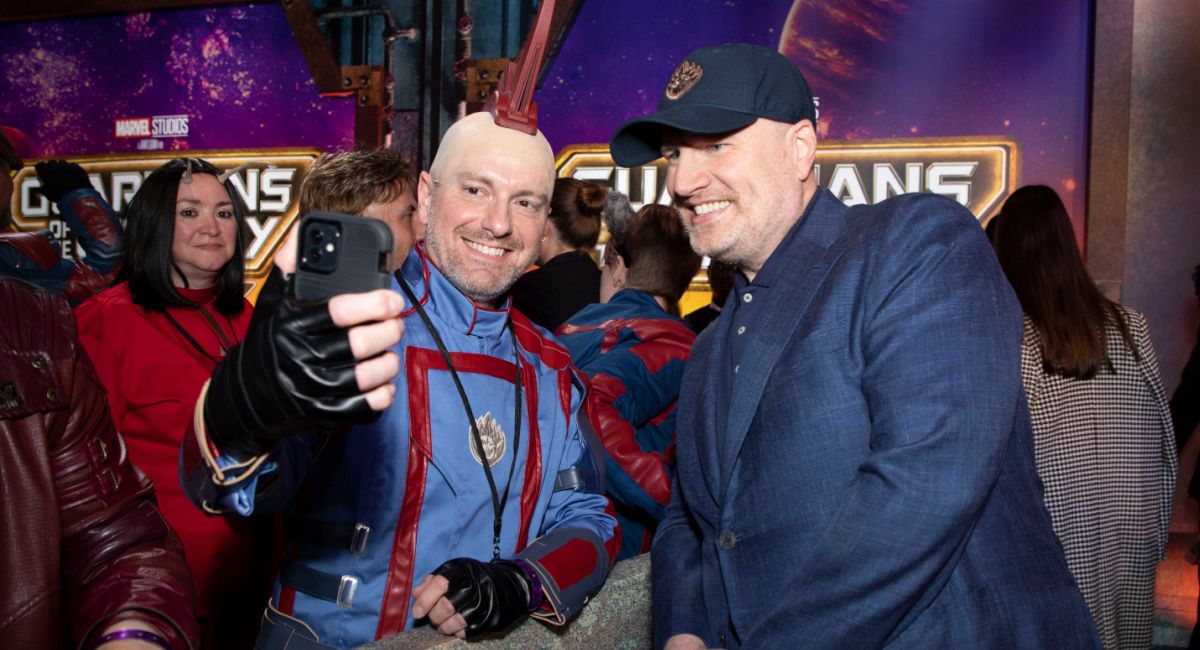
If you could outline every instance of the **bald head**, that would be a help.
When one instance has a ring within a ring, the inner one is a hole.
[[[453,174],[457,167],[482,151],[517,158],[535,170],[544,170],[546,195],[552,195],[555,175],[553,150],[540,131],[535,136],[496,125],[490,113],[477,111],[452,125],[443,138],[429,171],[434,180],[439,182],[448,174]]]
[[[443,139],[429,171],[419,176],[417,220],[425,226],[425,242],[430,258],[465,296],[488,306],[498,306],[512,284],[536,258],[554,187],[554,155],[547,141],[540,133],[532,135],[495,125],[489,113],[475,113],[454,124]]]

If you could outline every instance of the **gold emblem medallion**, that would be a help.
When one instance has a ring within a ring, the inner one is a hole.
[[[483,465],[483,456],[486,456],[489,467],[496,465],[503,456],[506,450],[506,435],[499,424],[489,411],[484,416],[477,418],[476,423],[484,449],[484,455],[482,456],[475,441],[473,433],[468,429],[469,448],[476,461]]]
[[[698,64],[685,60],[674,71],[667,85],[665,92],[666,99],[677,100],[692,89],[700,79],[704,71]]]

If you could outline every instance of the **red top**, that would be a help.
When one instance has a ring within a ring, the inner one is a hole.
[[[251,553],[251,535],[233,529],[225,518],[205,515],[184,496],[178,473],[179,449],[201,388],[222,356],[221,343],[212,325],[193,308],[169,308],[168,313],[203,350],[203,354],[161,313],[147,311],[133,303],[127,284],[121,283],[82,303],[75,311],[81,341],[106,389],[114,420],[127,445],[130,459],[153,480],[161,512],[183,540],[188,563],[194,574],[198,593],[197,614],[202,618],[212,615],[224,593],[249,586],[236,584],[236,578],[247,575]],[[181,296],[204,306],[230,345],[242,340],[253,312],[249,301],[241,313],[226,317],[212,307],[216,287],[201,290],[177,289]]]

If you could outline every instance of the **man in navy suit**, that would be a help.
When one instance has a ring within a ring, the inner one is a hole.
[[[1050,526],[1034,464],[1029,418],[1019,375],[1022,312],[975,218],[956,202],[930,194],[908,194],[871,206],[847,207],[818,185],[814,171],[815,109],[807,83],[791,61],[767,48],[738,44],[698,49],[676,68],[655,113],[628,122],[612,137],[614,161],[629,168],[665,156],[668,186],[697,251],[741,269],[720,320],[699,336],[679,399],[676,487],[652,548],[655,643],[671,648],[875,648],[1099,648],[1093,625]]]

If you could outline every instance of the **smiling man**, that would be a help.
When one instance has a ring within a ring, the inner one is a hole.
[[[476,113],[449,128],[429,172],[420,174],[416,218],[426,229],[426,242],[417,244],[394,276],[393,288],[406,296],[401,340],[382,359],[396,358],[399,370],[391,384],[396,398],[377,420],[337,433],[311,431],[311,421],[281,420],[245,396],[263,382],[251,369],[256,354],[234,351],[216,372],[202,414],[216,457],[202,431],[182,453],[189,491],[202,508],[250,513],[284,508],[291,547],[265,616],[257,648],[353,647],[427,622],[445,634],[468,637],[504,629],[528,615],[556,624],[566,623],[603,584],[620,541],[596,460],[576,420],[584,391],[565,350],[508,305],[507,290],[536,254],[553,185],[553,154],[544,137],[498,127],[488,113]],[[308,347],[324,348],[328,330],[310,327],[301,336],[273,335],[281,351],[266,355],[273,363],[292,364],[291,351],[303,358]],[[276,394],[300,394],[319,370],[289,373]],[[305,316],[290,320],[285,311],[274,331],[305,327]],[[330,377],[345,377],[345,365],[334,364]],[[317,400],[337,405],[342,399],[321,394]],[[348,348],[362,348],[352,330]]]
[[[817,184],[815,108],[806,80],[789,60],[767,48],[735,44],[696,50],[673,72],[656,113],[628,122],[612,137],[615,162],[631,168],[665,156],[668,188],[697,251],[740,268],[721,317],[696,340],[678,401],[677,481],[651,552],[656,643],[672,648],[880,648],[1098,648],[1095,630],[1050,526],[1034,465],[1029,417],[1020,380],[1021,310],[975,218],[959,204],[931,194],[899,196],[877,205],[848,208]]]

